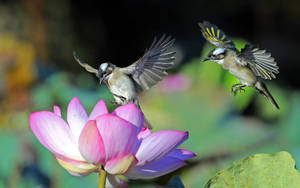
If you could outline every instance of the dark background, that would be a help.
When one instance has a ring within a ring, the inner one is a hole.
[[[97,4],[91,1],[80,1],[72,2],[71,7],[71,13],[74,26],[74,30],[78,40],[76,45],[86,49],[91,64],[98,66],[101,61],[110,61],[120,66],[124,66],[128,65],[142,55],[145,49],[152,41],[154,36],[158,36],[164,33],[172,35],[176,38],[176,43],[183,50],[184,58],[182,62],[187,62],[192,58],[200,55],[204,41],[199,30],[197,23],[204,20],[207,20],[215,24],[225,32],[228,36],[244,38],[253,44],[270,51],[277,61],[280,68],[279,82],[289,86],[298,88],[300,79],[297,73],[300,69],[300,58],[298,50],[300,27],[300,13],[299,9],[300,5],[300,1],[283,1],[279,0],[271,1],[213,1],[209,0],[203,1],[183,1],[179,0],[169,1],[160,1],[123,1],[119,2],[113,1]]]

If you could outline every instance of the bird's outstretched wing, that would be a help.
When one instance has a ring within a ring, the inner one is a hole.
[[[199,27],[200,26],[202,34],[207,41],[214,45],[218,47],[222,47],[235,49],[235,45],[234,45],[233,41],[228,38],[223,31],[219,29],[216,25],[212,24],[207,21],[202,22],[204,23],[198,23]]]
[[[75,51],[74,50],[73,55],[74,59],[83,67],[89,72],[92,73],[96,74],[97,77],[99,77],[98,72],[98,70],[94,68],[86,63],[85,63],[80,59]]]
[[[122,71],[131,76],[136,83],[138,87],[139,92],[150,88],[159,82],[163,77],[167,75],[166,70],[171,68],[174,64],[175,56],[174,56],[176,52],[172,51],[168,51],[173,45],[175,41],[171,36],[166,37],[164,34],[157,42],[156,36],[150,47],[144,54],[141,58],[131,65],[127,67],[121,69]]]
[[[266,52],[266,50],[261,50],[257,48],[251,47],[247,44],[235,58],[235,61],[239,64],[245,66],[249,66],[256,76],[260,76],[264,79],[268,79],[270,80],[277,77],[274,75],[279,73],[279,68],[276,63],[274,59],[271,55],[270,53]]]

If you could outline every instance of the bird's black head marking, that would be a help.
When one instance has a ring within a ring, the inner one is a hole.
[[[227,51],[225,48],[218,47],[220,48],[216,48],[209,52],[208,56],[202,61],[206,61],[209,60],[214,61],[219,61],[224,59]]]
[[[99,66],[98,73],[100,81],[100,85],[103,81],[106,81],[111,73],[113,72],[116,66],[111,63],[107,62],[106,62],[104,63],[103,63]]]

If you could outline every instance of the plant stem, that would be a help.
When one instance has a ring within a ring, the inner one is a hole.
[[[99,169],[100,171],[99,186],[97,187],[101,188],[105,188],[106,176],[106,172],[103,167],[102,165]]]

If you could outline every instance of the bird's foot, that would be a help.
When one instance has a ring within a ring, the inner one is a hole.
[[[112,94],[117,101],[118,101],[120,102],[115,102],[113,103],[120,104],[126,104],[127,99],[125,97],[112,93]]]
[[[109,100],[109,103],[113,105],[120,105],[115,101]]]
[[[237,92],[236,89],[237,87],[242,85],[243,84],[240,83],[232,85],[231,90],[231,94],[232,92],[235,96]]]
[[[247,86],[240,83],[238,84],[236,84],[232,85],[231,92],[232,92],[234,96],[236,96],[238,91],[239,91],[241,92],[246,90],[243,88]]]

